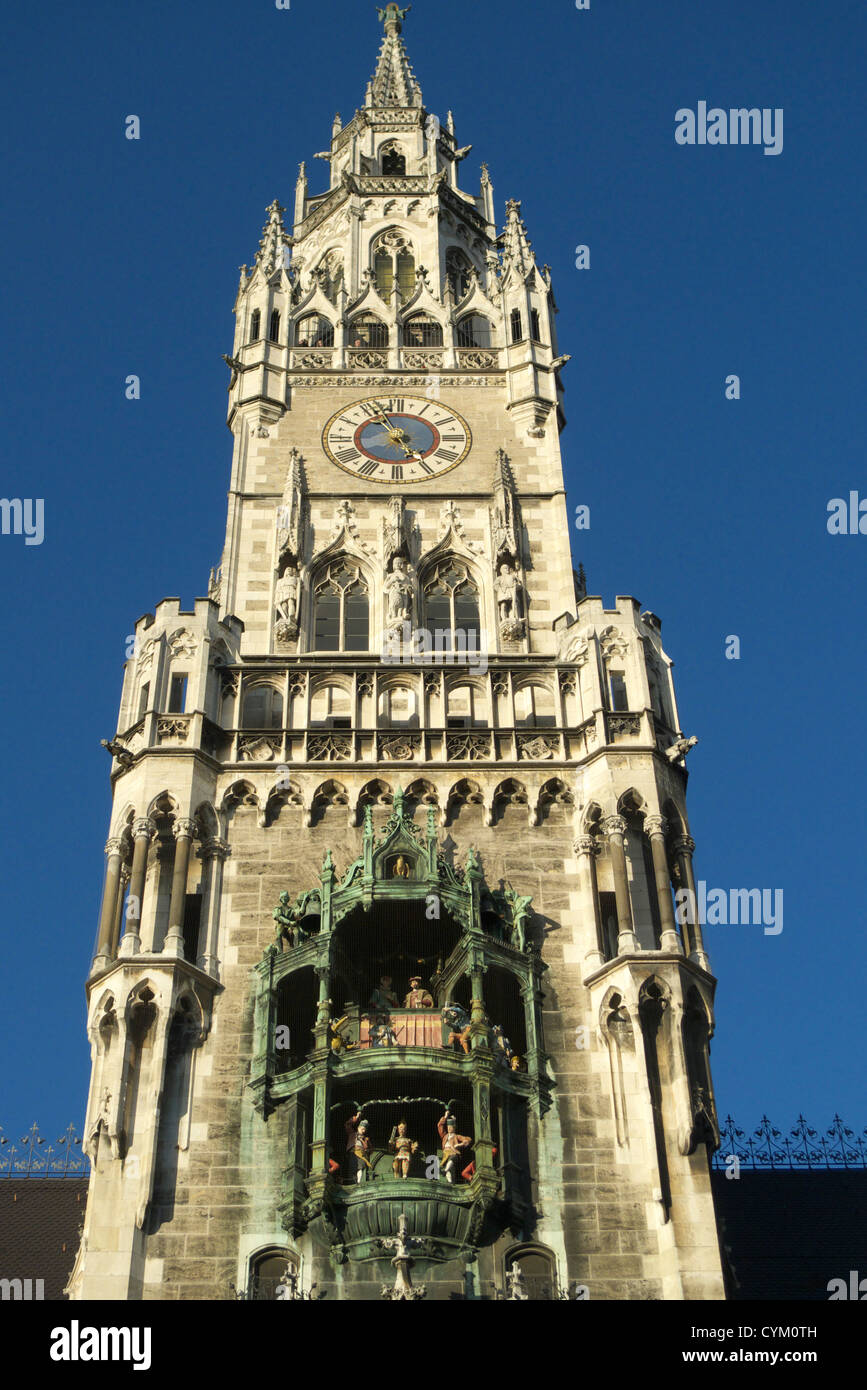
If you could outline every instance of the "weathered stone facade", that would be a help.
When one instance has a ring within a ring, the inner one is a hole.
[[[93,1070],[85,1140],[93,1165],[84,1242],[69,1285],[72,1297],[167,1299],[274,1295],[278,1269],[290,1294],[379,1300],[407,1270],[428,1297],[722,1298],[723,1286],[707,1159],[718,1132],[708,1064],[714,987],[697,920],[673,906],[672,887],[693,888],[683,740],[659,620],[631,598],[587,598],[572,569],[559,440],[563,419],[551,280],[536,264],[516,202],[499,239],[486,168],[476,198],[458,189],[457,168],[468,151],[425,110],[400,38],[402,11],[389,4],[376,74],[352,123],[333,122],[329,191],[311,198],[302,165],[291,239],[273,203],[254,267],[239,286],[228,417],[235,443],[223,564],[191,612],[169,598],[138,623],[112,745],[114,802],[98,946],[87,988]],[[417,970],[435,1005],[373,1008],[367,997],[385,974],[402,995]],[[348,1159],[344,1132],[357,1104],[370,1125],[370,1159]],[[400,1119],[420,1148],[402,1178],[392,1154]],[[451,1169],[444,1148],[446,1111],[471,1144]],[[437,1020],[449,1004],[467,1027],[449,1043]],[[390,1021],[405,1041],[379,1047],[376,1030]]]

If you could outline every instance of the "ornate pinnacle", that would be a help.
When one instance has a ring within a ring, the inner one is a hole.
[[[378,58],[376,72],[366,92],[365,104],[369,106],[395,108],[422,107],[422,93],[414,75],[401,39],[402,22],[411,7],[402,8],[391,2],[384,9],[377,7],[380,20],[384,24],[385,34]]]

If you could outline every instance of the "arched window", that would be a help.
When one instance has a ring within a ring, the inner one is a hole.
[[[376,253],[374,260],[374,272],[377,292],[384,301],[389,302],[392,296],[394,281],[394,263],[393,258],[386,249]]]
[[[352,728],[352,707],[350,693],[341,686],[331,684],[318,687],[311,696],[310,719],[311,727],[348,730]]]
[[[431,636],[433,652],[479,652],[480,637],[479,594],[464,565],[456,561],[444,561],[425,585],[425,602],[426,624]]]
[[[367,651],[369,647],[369,602],[367,586],[357,566],[348,561],[340,560],[334,562],[319,577],[314,587],[314,651]]]
[[[280,318],[280,310],[274,309],[270,315],[269,332],[269,340],[275,343],[279,342]]]
[[[520,310],[512,309],[510,316],[511,341],[514,343],[520,342],[522,338],[522,320]]]
[[[458,346],[484,348],[489,348],[491,344],[491,323],[481,315],[471,314],[460,319],[457,326],[457,338]]]
[[[245,691],[242,709],[242,727],[246,729],[275,729],[283,727],[283,700],[281,692],[272,685],[264,684],[251,687]]]
[[[332,347],[334,340],[334,328],[330,321],[317,314],[310,314],[299,320],[295,330],[295,344],[299,347]]]
[[[412,253],[408,250],[399,252],[396,264],[399,299],[401,303],[405,303],[415,291],[415,261]]]
[[[442,346],[443,340],[442,327],[429,316],[424,314],[417,314],[408,319],[404,327],[404,343],[409,346],[432,347]]]
[[[290,1255],[288,1251],[270,1250],[255,1256],[251,1262],[249,1281],[246,1293],[247,1300],[258,1301],[272,1301],[277,1299],[278,1286],[282,1280],[289,1265],[297,1276],[298,1262],[296,1257]]]
[[[470,288],[472,264],[464,252],[456,247],[450,247],[446,254],[446,277],[453,296],[456,302],[464,298]]]
[[[405,303],[415,291],[415,260],[411,245],[403,233],[394,228],[381,234],[373,245],[373,264],[376,287],[379,296],[388,302],[391,298],[396,282],[400,301]]]
[[[415,691],[406,686],[390,686],[379,694],[379,716],[380,726],[386,728],[417,728],[419,722],[417,708],[417,697]]]
[[[250,323],[250,341],[254,342],[258,340],[260,336],[261,320],[261,313],[259,309],[255,309],[252,313]]]
[[[553,1253],[538,1247],[526,1247],[507,1254],[506,1263],[507,1274],[516,1268],[520,1270],[521,1284],[530,1301],[551,1301],[557,1299],[557,1287],[556,1264]]]
[[[543,728],[556,726],[556,718],[553,694],[542,684],[531,683],[520,687],[515,694],[515,715],[517,727]]]
[[[613,711],[628,711],[629,707],[625,675],[624,670],[615,670],[607,667],[609,698],[609,709]]]
[[[382,150],[382,175],[406,175],[406,157],[396,145],[389,145]]]
[[[349,341],[351,346],[369,348],[384,348],[388,346],[389,338],[388,326],[372,313],[364,313],[355,318],[351,323],[349,329]]]
[[[530,315],[530,335],[533,340],[537,342],[541,341],[540,326],[540,319],[538,309],[532,308]]]
[[[447,703],[446,725],[448,729],[488,728],[486,700],[475,687],[469,685],[453,686],[448,692]]]

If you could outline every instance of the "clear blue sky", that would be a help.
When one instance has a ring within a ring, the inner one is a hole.
[[[698,873],[710,886],[783,889],[784,930],[773,937],[757,926],[714,927],[706,933],[720,986],[713,1062],[720,1109],[751,1125],[766,1111],[778,1123],[829,1123],[834,1112],[863,1127],[865,668],[863,605],[867,536],[829,536],[827,500],[867,486],[864,456],[865,193],[864,4],[780,0],[593,2],[586,13],[567,0],[534,4],[416,0],[403,32],[429,111],[454,110],[459,143],[473,143],[463,182],[488,161],[498,208],[519,197],[537,254],[553,268],[567,389],[564,446],[570,504],[591,506],[591,530],[574,536],[593,594],[633,594],[659,615],[676,670],[683,728],[701,739],[690,757],[689,801]],[[98,741],[114,732],[127,633],[164,595],[201,596],[222,548],[231,443],[224,421],[237,266],[254,258],[266,206],[275,196],[291,208],[298,161],[306,159],[318,192],[326,170],[310,156],[326,146],[335,109],[349,119],[373,70],[380,32],[373,3],[295,1],[283,12],[269,0],[61,4],[54,0],[6,11],[0,104],[4,142],[3,495],[45,498],[45,543],[0,536],[4,626],[0,1125],[14,1139],[36,1118],[50,1139],[83,1116],[88,1073],[83,986],[94,938],[109,808],[108,759]],[[677,146],[674,112],[698,104],[784,108],[784,150],[775,158],[757,148]],[[142,376],[142,400],[124,400],[126,374]],[[724,378],[739,374],[743,398],[725,401]],[[142,140],[123,138],[127,114],[140,115]],[[726,635],[741,637],[741,660],[724,659]],[[591,269],[575,270],[577,244],[591,246]]]

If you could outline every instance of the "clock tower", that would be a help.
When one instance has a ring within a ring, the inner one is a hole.
[[[453,118],[427,112],[400,33],[407,10],[387,4],[376,70],[352,119],[333,118],[323,191],[312,192],[302,163],[291,209],[271,203],[253,267],[240,270],[227,416],[234,443],[225,548],[206,595],[187,612],[169,598],[138,623],[112,751],[114,803],[98,942],[87,987],[93,1074],[85,1130],[93,1167],[85,1231],[69,1292],[79,1298],[720,1298],[724,1294],[708,1167],[719,1134],[708,1063],[714,986],[696,913],[683,738],[659,619],[629,596],[605,606],[573,571],[559,439],[565,421],[551,273],[537,262],[517,200],[499,221],[487,165],[467,192],[470,145],[459,145]]]

